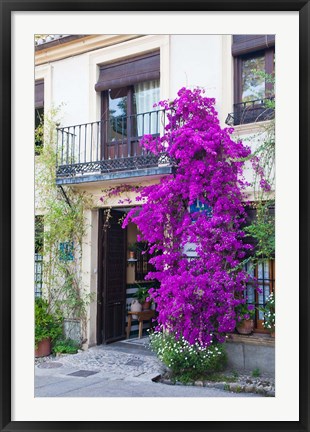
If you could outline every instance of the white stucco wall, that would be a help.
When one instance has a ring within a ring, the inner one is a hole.
[[[62,105],[61,109],[62,117],[62,125],[67,126],[89,122],[89,99],[88,95],[89,83],[89,54],[86,53],[78,56],[57,61],[52,63],[52,102],[55,107]]]
[[[205,96],[216,98],[216,108],[218,111],[223,126],[226,117],[232,106],[232,68],[231,45],[231,36],[227,35],[170,35],[170,97],[174,98],[181,87],[202,87],[206,91]]]
[[[183,86],[192,88],[198,86],[203,87],[206,91],[207,96],[214,97],[218,100],[220,99],[221,69],[221,36],[217,35],[171,35],[170,58],[170,92],[172,97],[176,96],[178,90]]]

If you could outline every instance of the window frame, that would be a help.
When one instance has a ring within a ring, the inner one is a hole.
[[[238,104],[243,102],[242,99],[242,63],[245,59],[254,58],[264,54],[265,60],[265,73],[272,75],[274,72],[274,59],[275,51],[274,47],[261,50],[256,50],[240,55],[234,57],[234,104]],[[265,98],[274,96],[272,90],[272,83],[265,83]]]
[[[259,294],[257,290],[254,291],[255,309],[255,315],[253,319],[254,321],[254,333],[269,333],[269,330],[264,328],[263,324],[264,320],[259,319],[259,311],[255,308],[258,306],[265,306],[267,297],[265,298],[264,290],[264,286],[269,285],[269,295],[275,292],[275,259],[268,259],[262,264],[263,266],[268,265],[268,278],[265,279],[264,270],[262,278],[258,278],[258,267],[259,263],[255,265],[254,269],[254,273],[255,283],[263,286],[263,295],[264,303],[262,304],[259,303]],[[247,296],[248,294],[248,288],[246,288],[244,295]],[[246,285],[254,285],[249,283]],[[253,304],[252,302],[247,304]]]

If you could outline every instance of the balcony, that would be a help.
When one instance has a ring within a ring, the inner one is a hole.
[[[172,163],[165,153],[154,154],[141,147],[140,142],[143,135],[149,134],[156,138],[162,136],[166,122],[166,113],[163,109],[127,116],[118,116],[105,120],[65,127],[57,128],[57,141],[56,184],[68,184],[133,177],[139,177],[149,175],[159,175],[171,173]]]
[[[262,99],[234,104],[234,109],[233,113],[228,114],[225,123],[230,126],[253,123],[270,120],[274,118],[275,111],[273,101],[274,103],[274,98],[265,98],[267,99]]]

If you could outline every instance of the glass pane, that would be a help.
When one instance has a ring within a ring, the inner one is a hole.
[[[264,294],[263,285],[259,285],[259,290],[262,292],[258,292],[258,306],[264,306]],[[258,318],[259,320],[263,320],[264,318],[264,313],[260,311],[258,313]]]
[[[270,280],[269,279],[269,268],[268,261],[263,261],[258,264],[258,279]]]
[[[247,286],[247,300],[248,298],[247,302],[250,304],[255,304],[255,293],[253,285],[249,284]]]
[[[265,78],[260,74],[265,72],[265,56],[259,56],[257,57],[249,58],[242,60],[242,102],[251,101],[258,99],[261,99],[265,97]]]
[[[123,138],[127,136],[127,123],[126,119],[127,113],[127,88],[122,88],[118,89],[114,89],[109,91],[109,120],[108,137],[108,141],[113,141],[125,139]]]
[[[268,284],[269,285],[265,285],[264,288],[265,301],[266,303],[268,296],[269,298],[270,292],[270,285]]]
[[[150,134],[154,135],[159,133],[160,121],[159,114],[157,110],[158,108],[153,105],[158,103],[160,98],[160,85],[159,80],[154,80],[152,81],[142,82],[135,85],[134,88],[134,109],[137,115],[137,126],[138,136],[140,137],[146,134]]]
[[[255,273],[254,272],[254,267],[252,262],[251,261],[246,264],[246,269],[247,273],[254,277]]]

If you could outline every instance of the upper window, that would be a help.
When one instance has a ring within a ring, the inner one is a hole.
[[[136,57],[100,67],[100,73],[95,89],[101,92],[101,117],[103,125],[101,132],[101,154],[104,159],[113,159],[142,155],[142,150],[138,140],[145,134],[158,135],[161,122],[159,110],[154,105],[160,100],[160,59],[158,51]]]
[[[43,145],[43,131],[44,109],[44,80],[39,80],[35,82],[35,154],[38,155]]]
[[[268,35],[233,35],[232,53],[234,58],[234,112],[228,116],[227,123],[237,125],[237,124],[257,122],[271,119],[274,115],[273,103],[274,97],[274,84],[275,40],[274,36]]]

